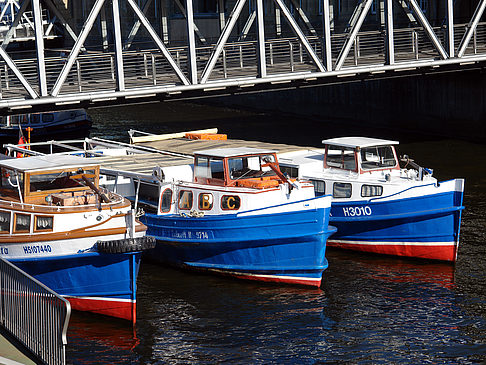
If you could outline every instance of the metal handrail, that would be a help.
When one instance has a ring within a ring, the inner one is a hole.
[[[67,343],[67,332],[71,311],[70,303],[55,292],[5,259],[0,258],[0,325],[27,348],[34,355],[45,364],[65,364],[65,347]]]

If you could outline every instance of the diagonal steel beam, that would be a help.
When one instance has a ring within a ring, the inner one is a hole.
[[[289,10],[282,0],[274,0],[275,2],[280,8],[292,29],[295,34],[299,39],[309,55],[312,59],[318,68],[320,72],[325,72],[326,70],[319,58],[314,51],[306,38],[306,37],[292,16]]]
[[[442,59],[447,59],[448,55],[432,28],[421,9],[415,0],[406,0],[411,7],[418,21],[422,26],[427,34],[433,45],[439,53]]]
[[[54,4],[53,4],[51,0],[43,0],[43,1],[47,6],[54,14],[57,18],[70,37],[76,42],[78,37],[77,36],[69,23],[64,17]]]
[[[30,0],[24,0],[20,8],[17,12],[15,16],[14,20],[11,24],[9,29],[6,35],[5,36],[1,46],[1,48],[6,49],[24,13],[27,7],[30,3]]]
[[[59,93],[75,61],[88,35],[91,30],[96,19],[101,9],[104,4],[105,0],[96,0],[90,13],[84,24],[79,36],[73,47],[61,72],[57,79],[55,84],[51,92],[53,96],[57,96]]]
[[[125,50],[131,47],[131,43],[132,44],[135,37],[139,30],[141,24],[140,20],[137,19],[132,27],[132,28],[129,33],[127,40],[124,45],[123,49]],[[152,0],[147,0],[144,5],[142,10],[143,14],[146,14],[150,5],[152,2]]]
[[[206,44],[207,42],[203,35],[201,33],[199,29],[195,23],[194,24],[194,29],[199,39],[202,44]],[[187,14],[185,9],[181,2],[178,0],[174,0],[174,1],[184,17],[185,17],[187,21]]]
[[[483,15],[486,5],[486,0],[481,0],[476,7],[475,12],[468,25],[468,30],[464,35],[462,39],[458,48],[458,54],[457,54],[459,58],[463,57],[463,56],[476,29],[482,15]]]
[[[190,83],[186,77],[177,65],[177,64],[174,60],[162,41],[145,16],[134,0],[127,0],[129,4],[132,8],[143,25],[158,47],[166,58],[172,68],[176,73],[178,77],[184,85],[189,85]]]
[[[14,73],[16,77],[17,77],[31,97],[31,98],[35,99],[39,96],[22,74],[13,61],[10,57],[2,47],[0,47],[0,57],[4,60],[7,65]]]
[[[247,36],[249,31],[255,20],[256,16],[256,10],[252,11],[247,20],[244,26],[238,39],[238,41],[242,41],[242,40],[246,39]]]
[[[206,83],[209,78],[220,55],[237,21],[242,9],[246,2],[246,0],[237,0],[236,4],[231,13],[225,28],[219,38],[207,64],[201,76],[201,83]]]
[[[350,33],[346,41],[341,50],[336,62],[335,70],[340,70],[342,67],[346,58],[348,55],[350,50],[353,45],[357,35],[372,4],[373,0],[364,0],[364,2],[358,5],[361,8],[359,14],[360,15],[356,15],[356,19],[353,23],[355,24],[351,28]]]
[[[317,33],[305,13],[302,9],[299,3],[295,0],[291,0],[292,3],[294,7],[297,11],[309,30],[314,36],[318,34]]]

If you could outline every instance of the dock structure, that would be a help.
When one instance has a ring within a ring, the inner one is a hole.
[[[486,65],[486,23],[480,21],[486,7],[486,0],[439,1],[431,0],[365,0],[343,4],[336,0],[299,1],[267,0],[220,0],[212,2],[193,0],[148,0],[139,3],[132,0],[96,1],[25,0],[20,4],[15,20],[7,24],[9,33],[27,11],[31,12],[34,31],[34,47],[28,52],[20,52],[4,42],[0,48],[0,113],[7,114],[40,110],[127,104],[154,101],[185,99],[293,88],[304,88],[334,83],[480,69]],[[46,9],[56,17],[56,26],[65,31],[62,47],[52,48],[45,38],[46,30],[41,17]]]

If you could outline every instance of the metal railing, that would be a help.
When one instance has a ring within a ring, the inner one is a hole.
[[[115,66],[115,53],[88,52],[79,56],[70,72],[60,94],[90,92],[105,90],[112,90],[116,88]],[[159,49],[144,49],[135,51],[123,51],[125,81],[127,89],[179,84],[179,80]],[[265,43],[268,75],[289,75],[293,73],[318,71],[315,65],[297,38],[268,39]],[[250,40],[225,44],[209,81],[247,78],[255,75],[257,67],[257,42]],[[427,35],[422,27],[394,29],[394,45],[396,62],[402,64],[411,63],[421,60],[434,60],[438,55]],[[359,32],[344,65],[345,70],[363,66],[380,67],[385,61],[385,53],[384,30]],[[4,61],[0,60],[0,99],[7,99],[25,96],[26,91]],[[466,55],[486,54],[486,23],[480,23],[469,46],[466,51]],[[48,88],[52,88],[67,58],[57,57],[46,57],[46,74]],[[17,67],[32,85],[36,85],[37,75],[37,64],[35,59],[22,58],[16,60]],[[183,70],[187,69],[188,61],[187,47],[172,47],[168,50],[179,67]],[[213,46],[201,46],[195,50],[199,77],[213,50]],[[331,39],[332,45],[331,50],[334,63],[347,38],[348,34],[332,34]],[[322,57],[323,49],[322,38],[308,35],[307,40],[316,54]],[[456,48],[467,29],[467,24],[454,25]],[[445,35],[445,27],[435,27],[434,31],[443,43]]]
[[[47,364],[65,364],[65,346],[67,342],[66,336],[71,310],[70,303],[53,291],[3,258],[0,258],[0,325],[20,342],[34,355],[40,360]]]

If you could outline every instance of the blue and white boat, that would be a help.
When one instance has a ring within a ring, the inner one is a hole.
[[[99,189],[99,165],[83,158],[64,155],[41,156],[0,160],[0,256],[11,262],[69,300],[73,309],[91,312],[136,321],[136,282],[142,249],[153,248],[154,240],[145,236],[146,227],[137,220],[128,200],[117,194]]]
[[[30,142],[38,142],[42,141],[78,138],[88,137],[92,126],[92,121],[90,117],[84,109],[75,109],[72,110],[22,114],[18,115],[5,116],[1,118],[0,131],[0,144],[11,143],[17,143],[22,134],[26,143],[30,135]]]
[[[311,180],[315,187],[316,195],[329,194],[333,195],[330,222],[339,229],[328,242],[328,246],[375,253],[411,257],[450,261],[456,261],[459,241],[464,184],[464,179],[455,179],[439,182],[432,175],[432,170],[421,167],[405,156],[402,160],[405,165],[401,169],[395,148],[398,142],[364,137],[346,137],[323,140],[324,150],[297,151],[280,157],[280,168],[291,176]]]
[[[170,168],[155,168],[153,174],[160,182],[158,189],[158,198],[155,202],[156,212],[145,214],[141,219],[148,227],[148,234],[157,238],[156,248],[148,253],[147,258],[176,266],[232,276],[237,278],[313,286],[318,287],[322,279],[322,273],[329,266],[325,256],[326,240],[336,229],[328,225],[331,202],[331,196],[315,197],[313,186],[310,182],[291,181],[280,172],[275,151],[250,148],[223,148],[194,152],[194,176],[192,181],[169,180]]]

